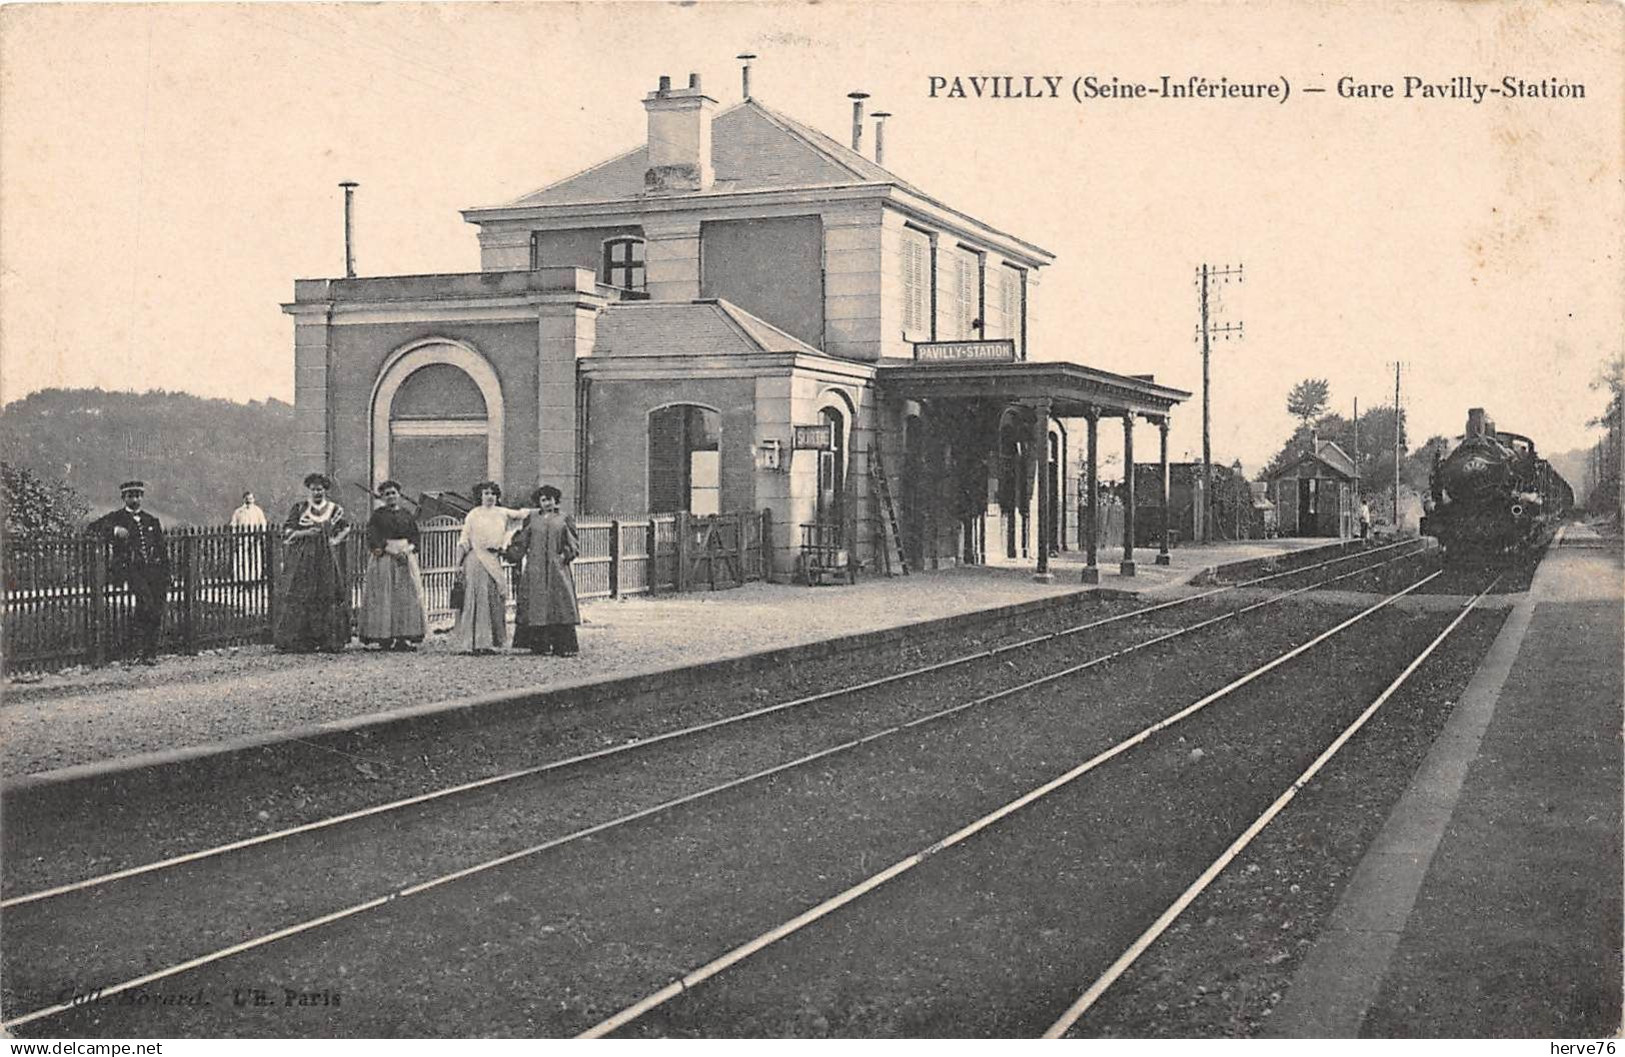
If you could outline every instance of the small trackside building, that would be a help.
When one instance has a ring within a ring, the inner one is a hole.
[[[1311,438],[1310,445],[1280,468],[1267,476],[1268,496],[1277,511],[1277,530],[1280,536],[1351,538],[1357,530],[1357,514],[1354,496],[1355,468],[1351,458],[1334,442]]]

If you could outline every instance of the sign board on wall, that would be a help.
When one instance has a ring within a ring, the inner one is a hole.
[[[1016,362],[1015,343],[1010,339],[990,339],[943,342],[915,342],[915,361],[921,363],[956,364],[971,363]]]
[[[832,426],[825,424],[820,425],[797,425],[793,427],[793,449],[798,450],[813,450],[824,451],[833,450]]]

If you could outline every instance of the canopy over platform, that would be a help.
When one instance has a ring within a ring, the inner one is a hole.
[[[1125,376],[1068,362],[929,362],[897,360],[880,362],[878,380],[890,397],[921,400],[967,398],[1034,405],[1047,401],[1051,414],[1060,418],[1088,417],[1090,412],[1109,417],[1138,415],[1150,421],[1164,421],[1175,404],[1189,398],[1191,393],[1154,383],[1152,376]]]
[[[881,360],[875,382],[887,399],[949,408],[954,430],[970,434],[977,450],[1011,453],[1016,460],[1031,464],[1038,502],[1037,578],[1050,579],[1048,556],[1055,543],[1054,510],[1061,497],[1052,493],[1048,431],[1051,419],[1085,419],[1087,423],[1087,516],[1084,539],[1088,561],[1083,573],[1084,582],[1098,583],[1096,513],[1099,509],[1097,428],[1100,417],[1117,418],[1122,422],[1125,471],[1125,542],[1121,573],[1134,576],[1134,478],[1133,431],[1136,418],[1157,425],[1160,435],[1161,550],[1157,564],[1168,564],[1168,428],[1172,407],[1192,395],[1188,392],[1157,384],[1151,375],[1127,376],[1062,361],[1017,361],[1012,341],[919,342],[914,360]]]

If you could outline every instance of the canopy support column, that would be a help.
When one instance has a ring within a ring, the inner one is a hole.
[[[1100,573],[1097,563],[1097,542],[1099,499],[1098,478],[1098,428],[1099,410],[1091,405],[1084,409],[1087,430],[1086,487],[1087,511],[1085,517],[1085,536],[1086,564],[1082,571],[1082,582],[1086,584],[1099,584]]]
[[[1160,434],[1160,503],[1162,523],[1160,537],[1160,550],[1154,562],[1158,565],[1171,565],[1169,544],[1170,496],[1170,470],[1168,456],[1169,420],[1164,416],[1158,423]]]
[[[1123,546],[1124,556],[1120,566],[1120,575],[1130,577],[1137,575],[1134,555],[1136,502],[1133,445],[1134,414],[1126,411],[1123,416],[1123,459],[1124,471],[1123,488],[1124,510],[1124,537]]]
[[[1034,421],[1031,441],[1036,447],[1037,529],[1035,533],[1037,548],[1037,561],[1034,579],[1039,582],[1052,582],[1054,577],[1050,570],[1049,557],[1052,543],[1051,506],[1053,499],[1048,486],[1049,476],[1049,457],[1048,426],[1052,402],[1045,398],[1033,406]]]

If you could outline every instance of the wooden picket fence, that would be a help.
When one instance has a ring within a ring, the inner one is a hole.
[[[101,665],[120,658],[131,639],[134,597],[124,584],[109,581],[110,546],[81,536],[6,541],[3,614],[0,624],[0,663],[6,673],[55,670],[76,665]],[[766,578],[771,545],[772,515],[765,511],[697,517],[685,513],[644,515],[630,519],[578,519],[581,553],[571,568],[579,599],[609,598],[656,592],[719,588]],[[167,530],[171,580],[160,651],[176,653],[272,640],[283,551],[280,525],[258,530],[217,526]],[[460,521],[440,516],[420,524],[419,554],[431,627],[446,627],[456,618],[448,600],[458,572],[455,560]],[[358,527],[342,547],[341,564],[351,581],[353,606],[359,609],[365,566],[365,537]]]

